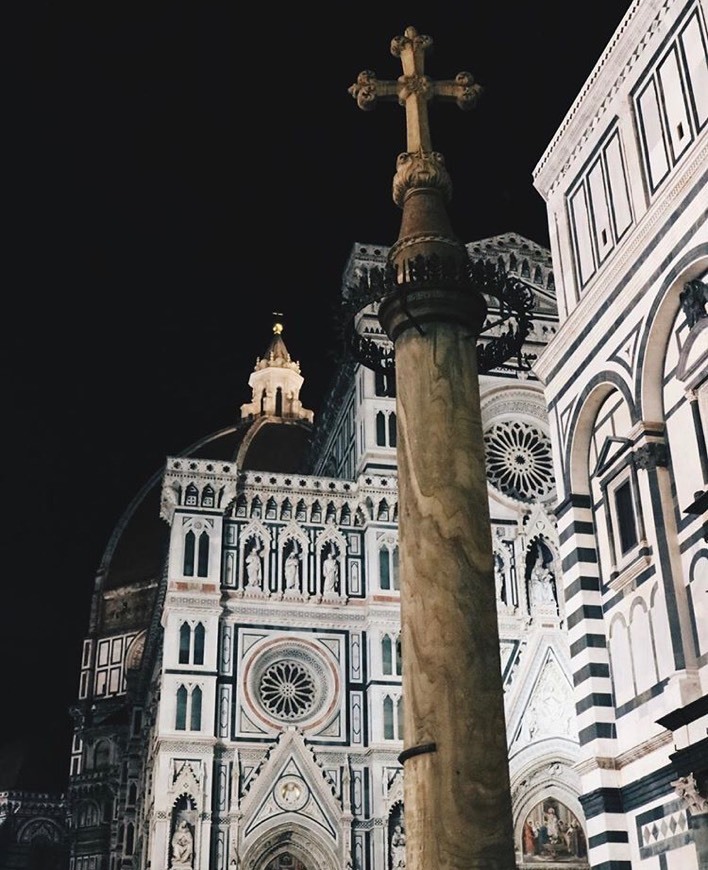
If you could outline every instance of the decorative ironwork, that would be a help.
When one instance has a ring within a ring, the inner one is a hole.
[[[532,358],[522,352],[523,345],[530,331],[534,301],[531,288],[516,275],[509,274],[501,264],[483,260],[469,260],[461,266],[456,262],[433,254],[428,257],[419,255],[409,260],[399,269],[389,263],[383,267],[360,268],[357,281],[347,285],[345,301],[339,316],[345,351],[363,365],[375,371],[393,375],[395,362],[392,343],[383,335],[366,336],[359,331],[360,314],[369,306],[377,307],[385,298],[398,293],[405,305],[405,296],[412,291],[432,286],[438,289],[481,293],[487,300],[488,315],[477,345],[478,371],[486,374],[514,357],[519,369],[529,370]]]

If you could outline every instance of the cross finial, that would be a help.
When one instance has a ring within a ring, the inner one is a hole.
[[[424,73],[424,54],[434,44],[429,36],[419,34],[415,28],[409,25],[402,36],[395,37],[391,43],[391,54],[401,59],[403,74],[397,81],[379,81],[373,71],[365,70],[360,73],[355,84],[349,88],[349,92],[356,100],[360,109],[370,110],[375,107],[377,99],[391,100],[396,99],[406,110],[407,148],[408,153],[432,152],[432,148],[428,117],[427,102],[435,97],[445,100],[454,100],[461,109],[468,110],[476,105],[482,90],[470,72],[459,72],[454,80],[434,81]]]

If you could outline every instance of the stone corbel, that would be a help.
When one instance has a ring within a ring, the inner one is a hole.
[[[684,803],[692,816],[704,814],[708,814],[708,798],[704,797],[700,792],[693,772],[686,776],[680,777],[670,783],[674,788],[679,797]]]
[[[668,451],[665,443],[654,441],[646,443],[635,450],[633,454],[634,461],[636,469],[642,469],[646,470],[659,467],[667,467],[668,463]]]

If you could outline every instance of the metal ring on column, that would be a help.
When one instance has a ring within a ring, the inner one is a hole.
[[[422,744],[403,750],[398,756],[398,760],[401,765],[403,765],[405,761],[412,757],[423,754],[431,753],[437,751],[437,745],[434,741],[429,743]]]
[[[366,307],[380,303],[394,295],[405,295],[417,289],[432,287],[443,290],[448,286],[459,293],[460,287],[468,287],[470,294],[480,294],[493,300],[490,306],[496,319],[488,318],[479,337],[480,341],[477,345],[478,369],[479,373],[488,373],[515,356],[520,369],[529,371],[533,360],[521,352],[523,345],[530,332],[534,299],[531,289],[522,279],[508,273],[500,264],[484,260],[469,260],[466,269],[461,270],[457,264],[450,266],[436,256],[424,257],[419,255],[399,273],[392,264],[363,270],[357,283],[347,286],[348,294],[341,313],[342,331],[346,351],[358,362],[372,370],[391,375],[396,368],[393,347],[378,340],[366,338],[357,331],[357,315]],[[422,333],[422,328],[414,322],[417,329]]]

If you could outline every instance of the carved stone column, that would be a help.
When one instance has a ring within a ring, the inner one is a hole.
[[[380,306],[380,322],[395,345],[398,437],[399,522],[404,716],[404,790],[407,870],[513,870],[514,858],[508,762],[488,498],[475,342],[487,311],[483,296],[465,278],[466,252],[449,227],[440,189],[412,188],[404,197],[401,236],[390,252],[390,263],[398,269],[400,289],[387,297]]]
[[[403,211],[399,236],[388,255],[388,268],[393,280],[380,303],[379,320],[395,347],[404,723],[404,792],[407,870],[511,870],[515,867],[507,749],[484,447],[482,432],[476,346],[487,311],[483,294],[472,282],[466,249],[453,233],[445,207],[453,189],[442,155],[432,149],[426,103],[436,97],[455,101],[461,109],[473,108],[482,90],[469,72],[461,72],[452,80],[434,82],[424,71],[424,56],[433,41],[410,26],[391,42],[391,53],[400,58],[404,74],[395,81],[383,81],[365,69],[349,91],[362,109],[372,109],[378,98],[395,100],[406,109],[406,151],[398,156],[392,198]]]

